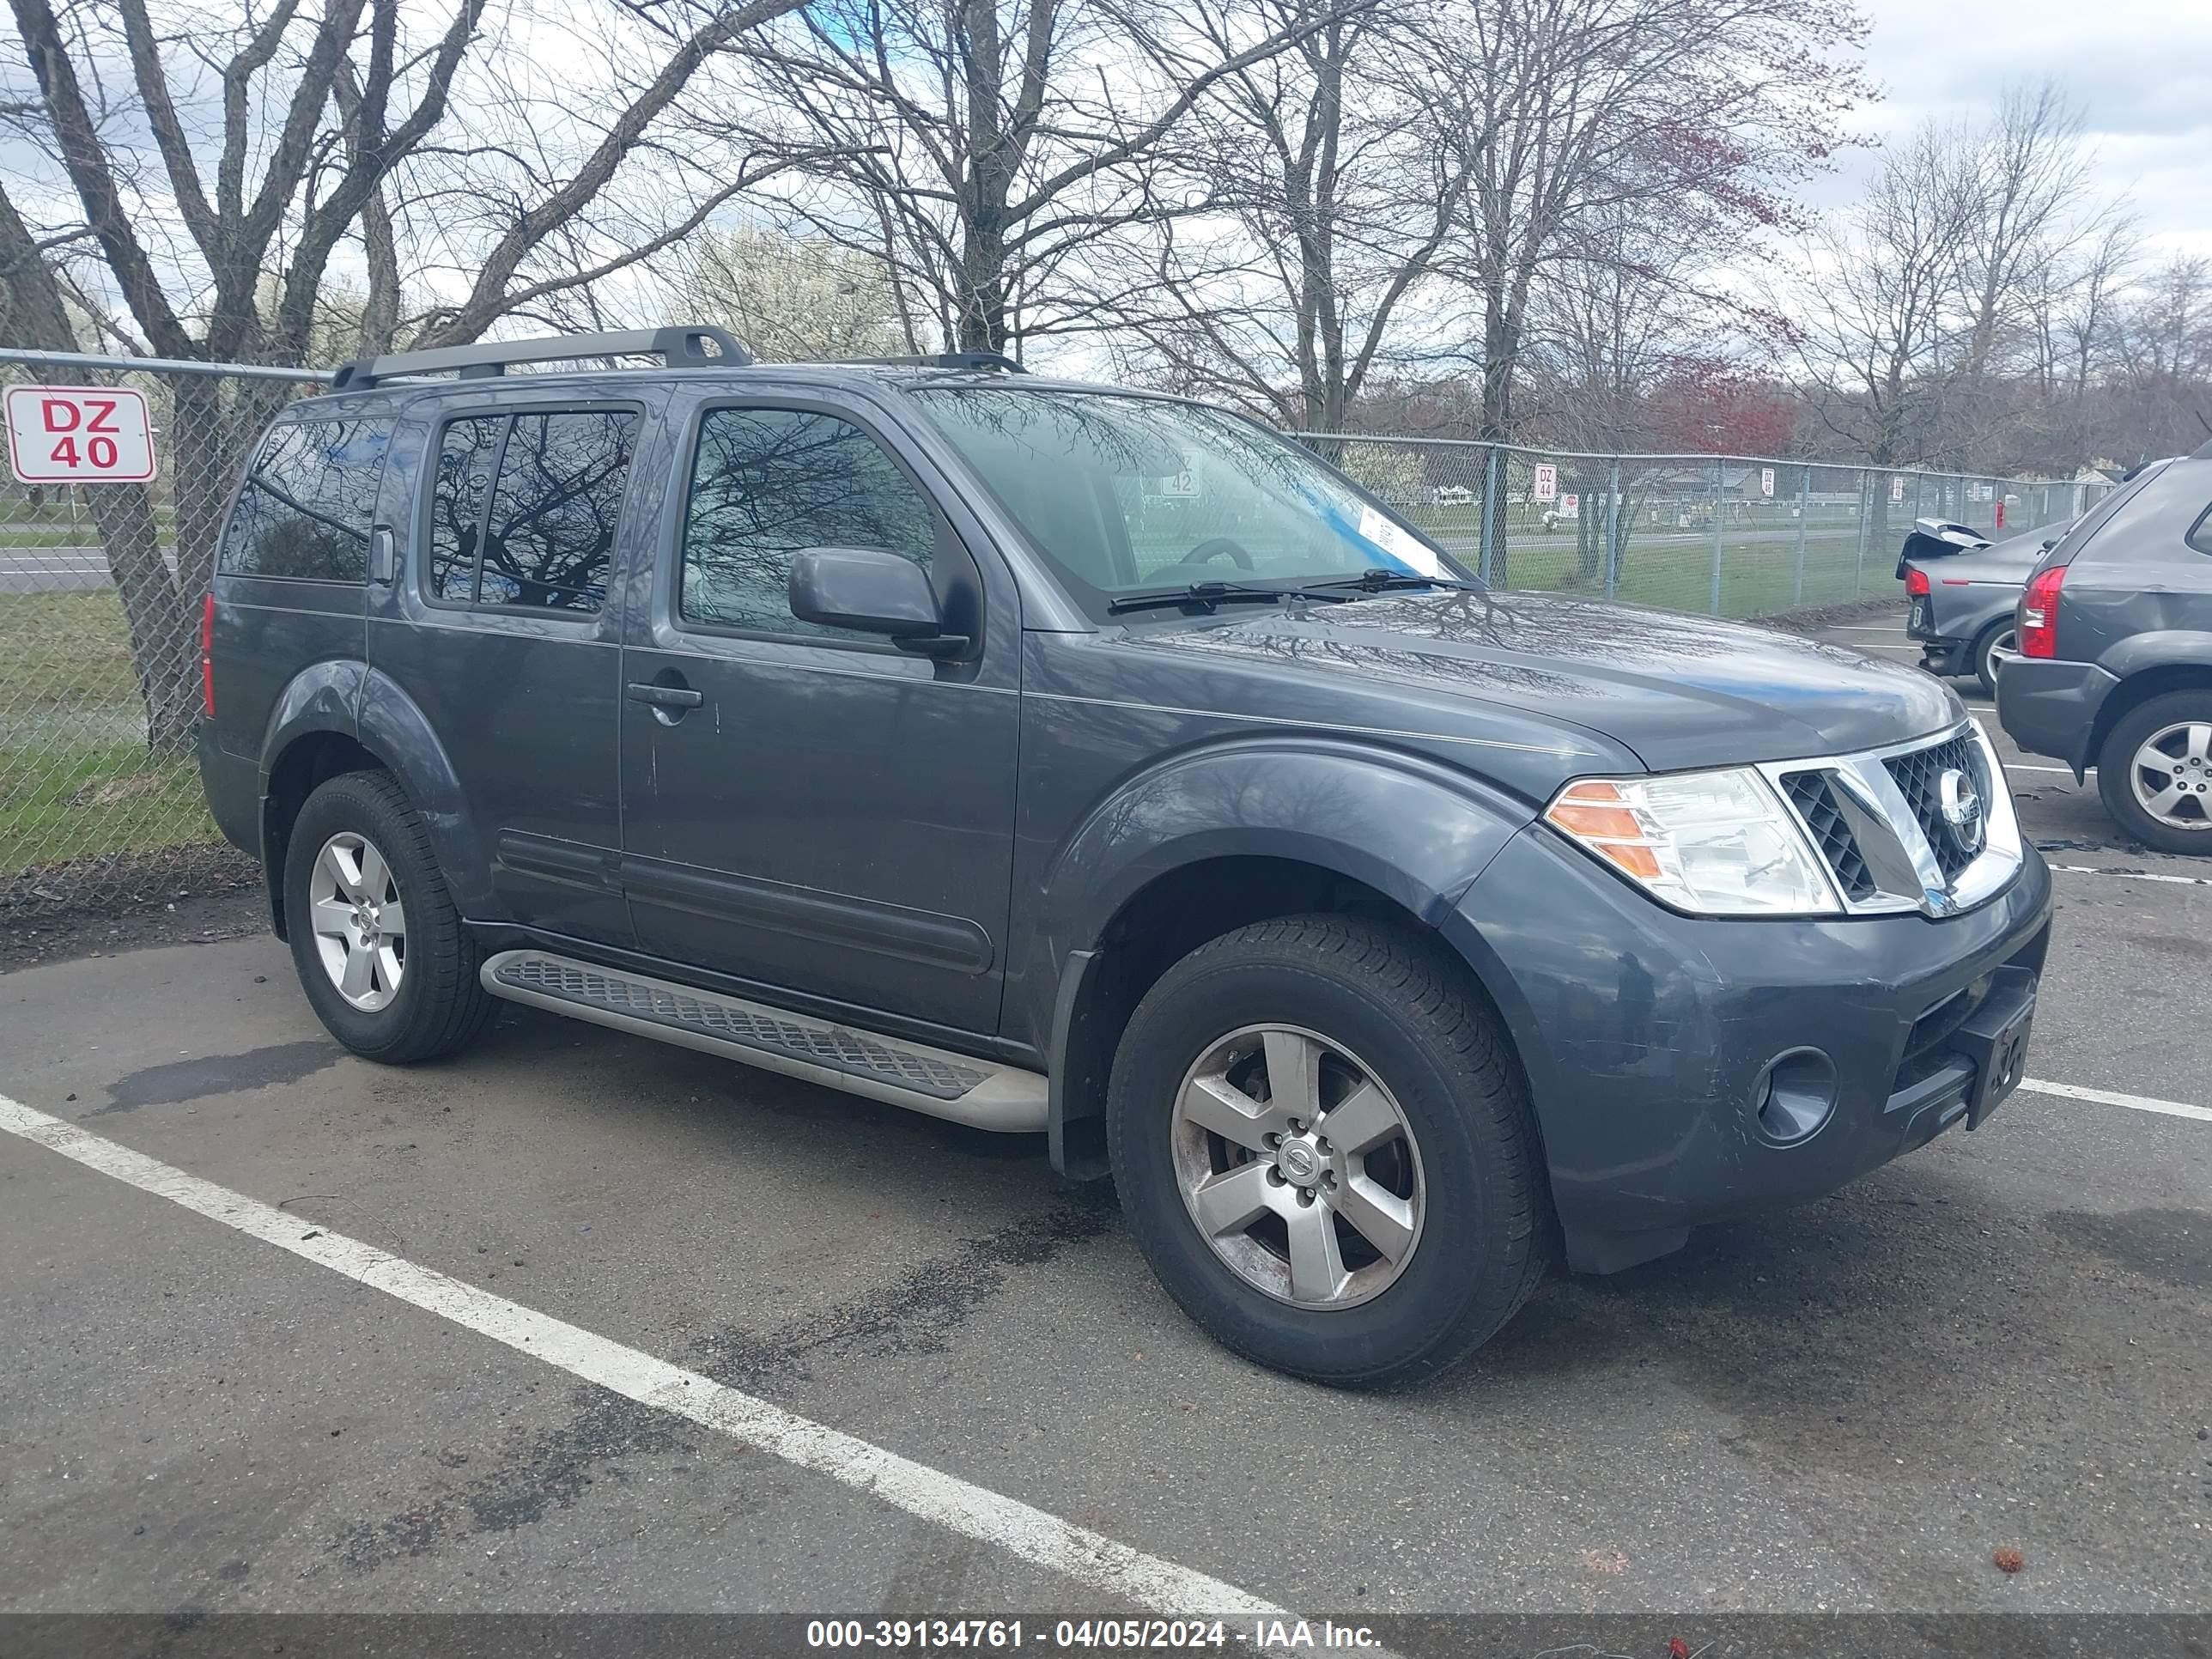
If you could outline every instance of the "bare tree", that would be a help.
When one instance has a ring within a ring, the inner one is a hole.
[[[1921,458],[1936,441],[1942,400],[1962,353],[1966,328],[1956,306],[1958,248],[1976,202],[1962,175],[1955,131],[1931,125],[1882,159],[1861,202],[1810,232],[1771,299],[1787,357],[1822,430],[1850,454],[1881,467]]]
[[[819,237],[797,237],[768,226],[746,225],[725,232],[703,232],[682,248],[670,276],[687,319],[725,325],[763,361],[838,360],[893,355],[901,349],[903,338],[888,276],[881,263]]]
[[[1443,75],[1437,32],[1451,26],[1449,13],[1419,3],[1346,15],[1332,0],[1258,0],[1267,30],[1297,39],[1291,48],[1225,76],[1186,129],[1177,159],[1204,193],[1205,212],[1187,219],[1163,214],[1152,239],[1132,258],[1150,257],[1152,281],[1131,324],[1176,385],[1225,397],[1284,424],[1339,430],[1370,376],[1442,350],[1444,288],[1436,269],[1465,198],[1468,161],[1480,142],[1443,129],[1463,112]],[[1228,16],[1250,11],[1240,3],[1218,12],[1201,5],[1193,12],[1225,58],[1234,47]],[[1419,327],[1406,326],[1409,303],[1431,301]]]
[[[1527,342],[1531,301],[1541,272],[1557,263],[1604,259],[1624,214],[1696,225],[1718,252],[1729,239],[1792,216],[1785,191],[1830,154],[1838,117],[1864,95],[1858,73],[1833,55],[1859,40],[1864,27],[1847,0],[1479,0],[1457,14],[1455,83],[1464,89],[1465,114],[1455,128],[1472,146],[1468,213],[1451,263],[1481,302],[1482,436],[1502,440],[1513,432],[1515,385]]]
[[[8,252],[13,310],[53,332],[44,284],[82,299],[76,312],[102,339],[137,352],[181,359],[301,364],[327,313],[331,262],[349,238],[363,242],[369,289],[352,331],[371,349],[387,343],[398,325],[400,255],[391,192],[409,167],[482,163],[487,153],[447,127],[455,88],[485,25],[489,0],[458,0],[425,30],[420,9],[395,0],[284,0],[217,18],[191,4],[155,12],[153,0],[9,0],[30,83],[0,97],[0,118],[48,159],[48,177],[13,179],[0,198],[0,220],[21,227]],[[531,258],[578,227],[704,64],[800,0],[708,1],[687,27],[672,9],[635,7],[624,15],[658,34],[647,63],[641,83],[610,82],[570,125],[598,129],[573,167],[508,167],[496,226],[465,258],[470,277],[459,301],[440,306],[421,331],[441,343],[472,338],[505,315],[608,276],[685,233],[761,173],[739,166],[669,222],[592,261],[564,246],[557,270],[532,274]],[[192,701],[167,665],[192,660],[191,605],[210,578],[220,520],[242,452],[281,392],[179,376],[170,422],[177,573],[138,560],[131,538],[108,541],[131,613],[155,744],[174,748],[189,729]],[[40,252],[44,276],[21,261],[25,246]],[[27,203],[55,216],[41,226]]]
[[[1095,313],[1115,313],[1127,292],[1103,289],[1080,262],[1102,240],[1159,216],[1164,197],[1150,187],[1163,143],[1224,80],[1279,52],[1332,13],[1323,12],[1285,29],[1255,13],[1224,33],[1193,25],[1173,0],[820,0],[749,47],[760,72],[759,102],[731,118],[728,129],[744,149],[789,156],[806,182],[788,193],[791,210],[817,233],[881,261],[890,272],[909,346],[1018,351],[1024,341],[1091,326]]]

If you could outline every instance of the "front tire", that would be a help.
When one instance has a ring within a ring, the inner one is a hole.
[[[1407,933],[1317,915],[1253,924],[1202,946],[1168,969],[1138,1006],[1119,1044],[1109,1097],[1108,1133],[1116,1182],[1136,1240],[1164,1286],[1197,1322],[1231,1349],[1279,1370],[1333,1384],[1369,1384],[1433,1375],[1496,1333],[1533,1293],[1552,1257],[1551,1225],[1533,1115],[1496,1019],[1443,951]]]
[[[344,1047],[366,1058],[396,1065],[434,1058],[459,1050],[481,1031],[496,1006],[477,978],[481,957],[469,939],[439,869],[426,829],[395,781],[386,773],[364,771],[331,777],[311,793],[291,827],[284,875],[286,930],[303,990],[327,1029]]]
[[[2124,830],[2149,848],[2169,853],[2212,854],[2212,690],[2185,690],[2153,697],[2121,718],[2105,738],[2098,761],[2099,790],[2109,813]]]

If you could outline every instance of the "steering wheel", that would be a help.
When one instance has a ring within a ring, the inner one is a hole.
[[[1238,568],[1249,572],[1255,568],[1252,556],[1240,543],[1227,536],[1216,536],[1200,543],[1176,562],[1179,565],[1190,566],[1202,565],[1224,557]]]

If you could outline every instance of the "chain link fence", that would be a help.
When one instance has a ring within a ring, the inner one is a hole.
[[[1301,441],[1406,515],[1497,588],[1571,592],[1732,618],[1759,617],[1891,595],[1899,548],[1913,519],[1933,516],[1964,524],[1993,538],[2072,520],[2111,486],[2100,481],[2027,482],[1978,475],[1822,465],[1765,458],[1698,455],[1597,455],[1460,441],[1305,433]]]
[[[199,620],[223,513],[250,445],[282,404],[327,385],[322,372],[90,357],[0,349],[0,384],[135,389],[147,399],[157,469],[152,482],[33,485],[0,477],[0,927],[58,909],[124,909],[258,879],[251,861],[222,843],[204,805],[191,744],[199,705]],[[1452,441],[1307,434],[1301,440],[1386,500],[1498,586],[1571,591],[1732,617],[1765,616],[1887,593],[1903,531],[1918,515],[1946,516],[1989,533],[2038,527],[2078,514],[2103,487],[1711,456],[1594,456]]]
[[[0,928],[64,908],[124,909],[258,879],[255,866],[222,842],[203,799],[191,745],[200,705],[200,616],[222,515],[248,447],[282,403],[327,384],[327,374],[294,370],[152,362],[0,349],[0,391],[25,385],[137,392],[145,399],[156,470],[151,482],[24,484],[12,466],[0,479]],[[9,411],[19,464],[97,454],[83,399],[53,410],[27,394]]]

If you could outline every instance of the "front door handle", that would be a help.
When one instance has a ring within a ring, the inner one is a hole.
[[[647,683],[630,683],[625,687],[628,699],[659,708],[677,710],[701,708],[705,699],[702,692],[684,685],[672,685]]]

